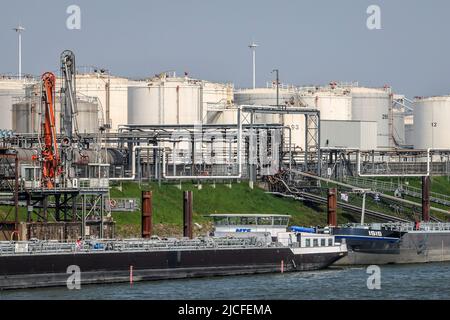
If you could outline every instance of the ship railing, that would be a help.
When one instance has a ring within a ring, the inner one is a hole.
[[[406,232],[417,231],[415,223],[411,222],[412,223],[404,223],[399,222],[395,223],[368,224],[363,225],[359,224],[351,224],[345,225],[346,227],[359,228],[363,227],[370,228],[381,229],[381,228],[386,230]],[[428,222],[426,223],[420,223],[418,230],[423,231],[450,231],[450,223],[434,222]]]
[[[225,248],[236,249],[240,248],[268,246],[268,244],[262,242],[255,238],[215,238],[213,239],[202,239],[186,240],[182,239],[172,240],[107,240],[83,241],[79,243],[48,241],[16,242],[0,242],[0,255],[29,254],[75,253],[110,252],[136,252],[151,251],[174,250],[191,250],[213,248]]]

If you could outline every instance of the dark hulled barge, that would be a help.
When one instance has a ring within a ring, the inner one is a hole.
[[[329,230],[336,237],[337,241],[341,241],[345,240],[348,248],[348,255],[344,258],[337,262],[337,265],[356,265],[389,264],[420,263],[450,261],[450,223],[390,223],[386,224],[357,225],[334,227]]]
[[[273,226],[276,217],[262,216],[247,217],[243,217],[251,225],[233,225],[236,231],[226,236],[193,239],[109,240],[93,240],[71,243],[45,241],[23,242],[0,242],[0,289],[12,289],[54,286],[66,286],[72,275],[72,270],[79,270],[81,284],[98,284],[120,282],[188,278],[195,277],[237,275],[280,272],[308,271],[326,268],[346,255],[346,246],[335,241],[334,236],[322,234],[313,234],[294,232],[286,232],[286,227],[281,225]],[[264,225],[258,225],[258,218],[264,218]],[[274,234],[273,230],[281,231]]]

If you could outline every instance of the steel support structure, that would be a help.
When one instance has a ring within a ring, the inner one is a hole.
[[[315,173],[321,176],[321,159],[320,136],[320,110],[309,108],[287,107],[260,106],[254,105],[242,105],[239,109],[238,113],[260,114],[277,114],[281,115],[290,114],[303,114],[305,117],[305,129],[304,136],[305,140],[304,161],[304,170],[309,172],[312,167],[315,167]],[[247,119],[244,115],[243,120]],[[251,126],[253,126],[252,124],[250,119]]]

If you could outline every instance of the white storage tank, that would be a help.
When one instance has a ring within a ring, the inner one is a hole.
[[[86,101],[81,99],[77,101],[77,106],[78,112],[76,116],[76,119],[78,127],[78,132],[82,134],[85,133],[97,133],[99,129],[99,106],[93,101]]]
[[[12,122],[12,106],[16,98],[23,98],[25,95],[25,86],[36,82],[31,78],[24,78],[20,81],[18,78],[7,76],[0,76],[0,112],[2,116],[0,118],[0,129],[7,130],[13,129]]]
[[[237,105],[248,105],[271,106],[277,106],[277,91],[276,87],[269,87],[268,88],[242,89],[235,92],[234,97],[234,103]],[[255,123],[260,124],[279,124],[283,121],[280,115],[274,114],[261,114],[255,113]],[[284,87],[279,87],[279,104],[283,106],[287,105],[291,99],[295,96],[295,88],[291,87]]]
[[[208,108],[218,109],[231,104],[233,88],[230,84],[225,84],[213,83],[201,80],[192,79],[188,77],[178,77],[164,73],[149,80],[131,83],[128,89],[128,124],[133,125],[175,125],[203,123],[207,123],[209,119],[215,119],[214,114],[208,115]]]
[[[304,102],[305,106],[317,109],[320,111],[320,116],[321,120],[352,120],[352,100],[349,89],[332,86],[326,87],[304,87],[299,89],[299,99]]]
[[[127,124],[128,108],[128,79],[93,72],[84,74],[77,74],[76,79],[76,97],[82,101],[86,100],[95,103],[99,111],[98,116],[98,122],[96,126],[107,124],[109,121],[111,125],[111,131],[117,131],[119,125]],[[26,97],[35,96],[40,96],[41,86],[40,82],[26,88]],[[62,82],[60,77],[56,78],[56,92],[59,96]],[[109,86],[109,115],[110,121],[107,120],[108,84]],[[90,124],[85,127],[92,127]]]
[[[31,133],[35,133],[39,132],[39,107],[34,100],[32,103],[30,100],[26,101],[14,103],[12,109],[12,125],[13,131],[20,134]],[[57,130],[59,130],[59,123],[57,120]]]
[[[317,109],[320,111],[320,115],[321,121],[328,120],[336,121],[337,120],[346,121],[351,120],[352,102],[348,89],[329,85],[331,86],[319,87],[301,87],[296,92],[293,100],[292,107],[301,107]],[[304,150],[305,146],[305,116],[302,114],[288,114],[284,116],[284,125],[289,126],[291,129],[293,143],[295,148]]]
[[[360,121],[377,121],[378,135],[377,144],[379,149],[389,148],[393,147],[391,141],[391,131],[390,124],[394,121],[389,119],[392,117],[391,111],[392,105],[392,98],[391,89],[387,87],[383,88],[376,88],[356,87],[357,86],[351,88],[352,102],[352,119]]]
[[[441,148],[450,149],[450,96],[437,96],[439,97],[416,98],[414,102],[414,124],[413,141],[415,150],[416,149]]]
[[[12,97],[4,92],[0,91],[0,111],[3,115],[0,120],[0,130],[11,130],[12,128]]]
[[[38,133],[40,130],[39,126],[40,126],[41,119],[39,98],[34,98],[22,99],[23,101],[13,104],[13,131],[20,133]],[[98,105],[92,101],[89,101],[81,99],[77,99],[77,103],[78,113],[76,117],[79,133],[97,133],[99,129],[99,110]],[[59,101],[59,97],[57,97],[57,101],[55,109],[55,121],[56,132],[60,132],[61,124],[61,109]]]
[[[231,125],[237,125],[237,108],[226,108],[218,114],[216,119],[210,123],[218,124]]]
[[[84,74],[77,74],[76,79],[76,87],[77,97],[81,99],[86,98],[94,98],[99,101],[97,102],[100,113],[98,117],[103,124],[111,123],[111,131],[117,131],[119,125],[124,125],[128,123],[128,86],[129,80],[125,78],[109,75],[97,70],[97,72],[92,72]],[[107,117],[108,84],[109,86],[109,121]],[[60,88],[60,80],[57,83],[57,88]],[[91,127],[89,124],[85,127]]]

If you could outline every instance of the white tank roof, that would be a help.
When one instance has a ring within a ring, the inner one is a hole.
[[[212,86],[229,87],[235,87],[230,83],[225,83],[215,82],[199,79],[190,78],[189,76],[185,76],[181,77],[174,74],[171,75],[166,73],[162,73],[151,78],[140,80],[129,80],[129,86],[133,87],[134,86],[150,85],[154,84],[157,85],[163,83],[178,83],[191,85],[195,85],[200,84]]]
[[[440,96],[422,97],[416,97],[414,101],[416,103],[424,102],[441,101],[450,101],[450,95],[445,95],[447,96]]]
[[[352,93],[363,94],[390,94],[391,92],[391,88],[389,87],[381,88],[363,87],[352,87],[351,89]]]
[[[234,92],[237,94],[274,94],[272,93],[276,92],[276,87],[274,88],[265,88],[245,89],[238,89]],[[279,87],[279,93],[294,92],[294,89],[292,88],[288,88],[288,89]]]

